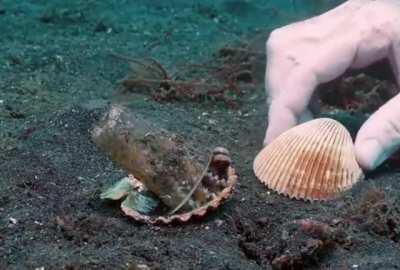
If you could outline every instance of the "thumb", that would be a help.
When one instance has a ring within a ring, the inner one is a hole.
[[[390,100],[375,112],[370,117],[363,125],[358,132],[355,142],[355,151],[357,160],[361,167],[366,170],[373,170],[384,162],[392,154],[400,147],[400,94],[398,94]]]

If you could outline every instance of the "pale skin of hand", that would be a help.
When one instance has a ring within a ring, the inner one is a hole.
[[[388,59],[399,87],[400,85],[400,0],[349,0],[341,5],[319,16],[274,30],[267,41],[266,87],[269,107],[268,118],[268,126],[265,138],[264,145],[268,144],[283,132],[301,123],[312,119],[312,114],[308,108],[313,92],[319,84],[333,80],[343,74],[346,70],[365,67],[384,58]],[[366,170],[373,170],[378,166],[400,147],[400,94],[398,94],[371,115],[363,125],[356,136],[355,145],[356,158],[361,167]]]

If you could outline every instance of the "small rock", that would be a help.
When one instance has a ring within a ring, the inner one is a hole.
[[[215,222],[217,226],[218,227],[219,227],[225,222],[222,220],[219,219],[215,220]]]
[[[17,219],[10,217],[9,220],[11,226],[16,225],[18,223]]]
[[[283,230],[281,235],[281,239],[285,241],[287,241],[289,238],[289,232],[287,230]]]
[[[137,266],[136,264],[136,269],[139,270],[150,270],[150,267],[145,264],[138,264]]]
[[[274,270],[275,269],[279,270],[292,269],[303,269],[304,267],[301,257],[294,257],[290,255],[284,254],[286,255],[282,255],[274,259],[271,264]]]
[[[265,226],[269,224],[270,224],[269,218],[267,217],[262,217],[258,219],[257,218],[256,223],[261,226]]]
[[[107,32],[109,28],[108,28],[104,22],[100,21],[101,22],[98,22],[94,29],[94,32]]]

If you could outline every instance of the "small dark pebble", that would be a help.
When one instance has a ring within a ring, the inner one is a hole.
[[[21,119],[26,117],[23,113],[14,111],[10,112],[9,115],[13,118],[17,119]]]
[[[251,83],[253,80],[253,76],[251,71],[247,70],[243,71],[237,74],[236,78],[239,82],[240,81],[248,83]]]
[[[105,32],[109,29],[104,22],[100,21],[101,22],[98,22],[94,29],[94,32]]]
[[[10,201],[10,200],[8,196],[4,196],[0,197],[0,207],[3,207],[7,205]]]
[[[34,127],[31,127],[26,129],[18,136],[19,141],[20,140],[25,140],[29,139],[36,130],[38,128]]]
[[[257,218],[256,223],[261,226],[265,226],[271,223],[270,222],[270,221],[268,217],[262,217],[258,219]]]
[[[302,269],[304,269],[304,267],[301,256],[293,256],[289,254],[284,254],[286,255],[282,255],[276,258],[272,261],[272,265],[273,269],[280,270]]]
[[[242,242],[242,240],[239,244],[242,250],[245,254],[248,259],[256,260],[259,256],[258,251],[259,248],[256,243],[252,242]]]
[[[41,22],[46,23],[50,23],[54,21],[54,18],[52,14],[51,13],[47,13],[47,12],[43,14],[42,15],[39,19]]]
[[[19,112],[9,105],[7,103],[4,108],[8,111],[9,111],[9,115],[13,118],[19,119],[21,118],[25,118],[25,115],[23,113]]]
[[[323,241],[322,241],[318,239],[308,239],[305,246],[301,248],[301,253],[304,259],[305,258],[312,258],[318,255],[324,248],[325,247]]]

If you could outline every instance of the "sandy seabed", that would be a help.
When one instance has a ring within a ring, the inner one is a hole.
[[[124,217],[119,209],[100,200],[99,193],[127,174],[99,151],[90,139],[89,131],[100,117],[113,97],[119,81],[127,74],[128,64],[110,55],[110,51],[136,57],[151,57],[156,59],[172,73],[185,64],[197,64],[211,61],[219,49],[261,36],[267,38],[268,30],[308,15],[295,13],[290,9],[273,5],[268,1],[171,1],[57,1],[0,1],[0,269],[272,269],[400,269],[400,251],[399,172],[385,169],[370,176],[340,198],[331,202],[313,203],[291,200],[266,189],[252,174],[252,161],[261,146],[266,124],[265,96],[262,83],[240,97],[239,107],[232,109],[220,102],[157,102],[145,94],[134,94],[130,105],[162,127],[190,139],[206,151],[219,144],[230,149],[240,182],[232,199],[201,222],[193,222],[183,226],[145,226]],[[306,219],[315,220],[314,226],[321,229],[320,234],[304,230],[292,222]]]

